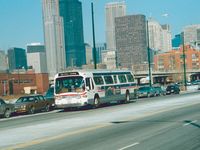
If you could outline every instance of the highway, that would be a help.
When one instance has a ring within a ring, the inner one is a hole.
[[[17,149],[38,150],[46,149],[51,150],[122,150],[200,150],[200,93],[192,93],[188,94],[157,97],[140,99],[135,103],[107,106],[96,109],[67,111],[61,111],[57,110],[49,113],[40,113],[33,115],[18,116],[7,119],[0,119],[0,149],[11,150]]]

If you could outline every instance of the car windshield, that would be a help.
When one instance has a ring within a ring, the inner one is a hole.
[[[84,91],[85,87],[84,81],[82,76],[70,76],[72,77],[67,77],[57,78],[55,84],[55,90],[56,94],[66,93],[71,92],[76,92],[78,93]]]

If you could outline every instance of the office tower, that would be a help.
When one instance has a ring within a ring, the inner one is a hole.
[[[125,16],[126,14],[126,6],[124,1],[122,2],[117,2],[107,3],[105,7],[106,23],[106,37],[107,49],[110,50],[116,50],[115,35],[115,18],[118,17]]]
[[[34,70],[36,74],[37,73],[45,73],[49,72],[47,70],[47,63],[46,59],[45,46],[38,43],[31,43],[33,44],[28,44],[27,47],[27,59],[28,67]]]
[[[57,0],[43,0],[43,16],[44,30],[45,46],[46,52],[47,64],[48,72],[50,77],[53,78],[55,74],[59,72],[64,70],[66,67],[65,47],[64,40],[64,36],[63,21],[62,17],[59,16],[59,1]]]
[[[147,45],[146,22],[146,17],[143,15],[132,15],[128,16],[125,16],[116,18],[115,21],[116,31],[115,29],[116,38],[117,58],[117,66],[122,67],[131,68],[132,66],[133,65],[138,64],[142,64],[147,62]]]
[[[0,51],[0,71],[6,71],[8,68],[7,59],[7,55],[6,57],[5,51],[1,50]]]
[[[27,60],[26,53],[25,49],[13,47],[13,48],[8,49],[8,58],[9,66],[9,70],[12,71],[20,69],[27,69]]]
[[[163,24],[165,25],[161,25],[162,29],[162,39],[163,43],[162,44],[162,48],[163,52],[166,52],[172,50],[172,40],[171,42],[172,37],[170,29],[170,26],[167,24]]]
[[[197,25],[189,25],[185,27],[184,27],[183,31],[184,33],[184,44],[189,45],[195,45],[198,40],[197,37],[198,39],[198,31],[200,28],[200,24],[195,24]]]
[[[178,49],[182,44],[182,39],[181,34],[179,34],[175,35],[175,36],[172,40],[172,49]]]
[[[30,43],[32,44],[27,44],[27,53],[31,53],[44,52],[45,54],[45,46],[43,44],[37,43]]]
[[[82,9],[82,4],[80,1],[76,0],[59,0],[59,6],[60,16],[64,17],[63,18],[64,26],[65,46],[66,56],[66,61],[67,67],[80,67],[85,64],[86,64],[85,47],[84,43],[83,28]]]

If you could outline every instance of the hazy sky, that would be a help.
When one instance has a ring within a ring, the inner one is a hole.
[[[38,42],[43,43],[43,34],[42,11],[41,0],[0,0],[0,49],[6,50],[10,47],[19,47],[26,48],[26,44],[29,43]],[[200,10],[199,8],[200,4],[200,0],[125,0],[127,7],[127,15],[136,14],[143,14],[147,16],[147,17],[151,16],[162,24],[166,23],[171,25],[172,35],[177,34],[181,32],[184,26],[192,24],[200,24]],[[105,11],[104,7],[106,3],[115,1],[113,0],[81,0],[83,8],[84,34],[85,42],[92,44],[91,14],[91,2],[94,2],[96,39],[96,42],[100,43],[105,42]],[[163,14],[168,14],[168,16],[163,16]]]

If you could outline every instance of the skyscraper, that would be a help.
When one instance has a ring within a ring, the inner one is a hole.
[[[50,77],[54,77],[55,74],[65,69],[66,67],[65,45],[64,36],[63,21],[62,17],[59,16],[59,1],[57,0],[43,0],[43,14],[44,30],[45,44],[46,50],[47,64],[48,72]]]
[[[106,37],[107,49],[110,50],[116,50],[115,35],[115,18],[118,17],[125,16],[126,14],[126,6],[124,1],[122,2],[117,2],[107,3],[105,7],[106,19]]]
[[[118,17],[115,20],[115,24],[116,28],[115,32],[116,36],[117,59],[117,65],[122,67],[131,68],[132,68],[132,65],[138,64],[142,64],[147,62],[147,46],[146,21],[146,17],[143,15],[132,15],[128,16]]]
[[[27,60],[26,53],[25,49],[13,47],[13,48],[8,49],[8,55],[9,69],[10,71],[14,71],[16,69],[27,69]]]
[[[78,0],[59,0],[59,6],[60,16],[64,17],[63,18],[64,26],[65,46],[66,54],[66,61],[67,67],[80,67],[84,64],[86,64],[85,46],[84,43],[83,28],[82,9],[82,3]]]

